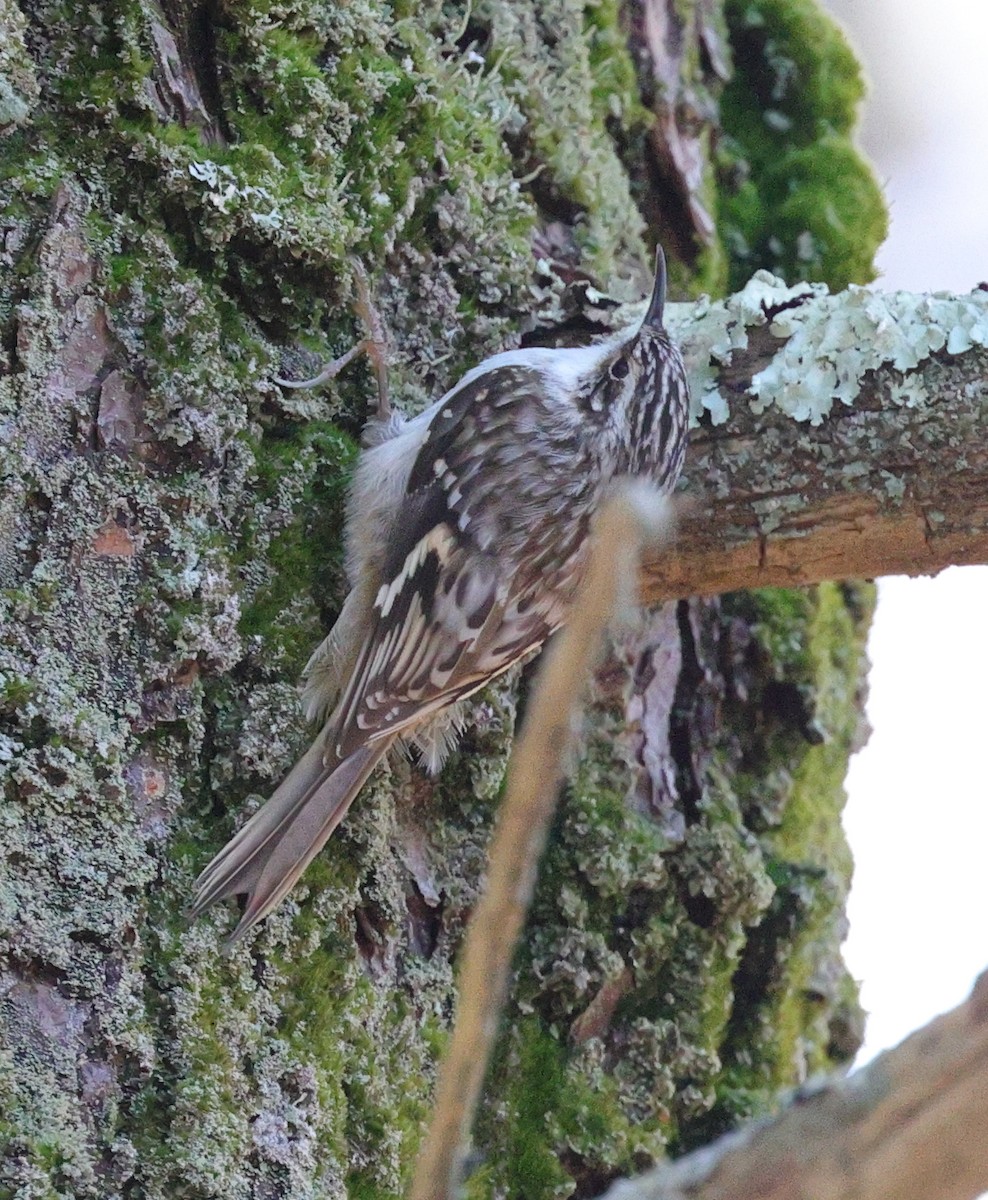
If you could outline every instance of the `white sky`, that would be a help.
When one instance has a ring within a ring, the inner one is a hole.
[[[951,568],[934,579],[883,579],[869,648],[872,664],[868,713],[874,732],[868,745],[851,764],[845,821],[856,862],[846,957],[870,1015],[862,1062],[966,996],[976,975],[988,962],[988,567]],[[891,202],[892,232],[877,261],[884,275],[876,286],[921,291],[970,289],[988,276],[988,0],[830,0],[829,5],[852,35],[872,84],[861,137]]]

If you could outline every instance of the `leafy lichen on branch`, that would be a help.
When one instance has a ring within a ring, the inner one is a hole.
[[[743,390],[755,414],[774,406],[795,420],[819,425],[838,403],[851,408],[860,396],[867,376],[885,366],[904,376],[893,384],[892,403],[915,408],[932,401],[915,371],[941,351],[953,357],[988,345],[988,292],[976,291],[966,295],[886,293],[855,285],[836,295],[823,284],[798,284],[790,287],[767,272],[758,271],[741,291],[720,302],[705,298],[693,305],[670,305],[669,321],[683,348],[689,370],[695,417],[707,411],[714,426],[724,423],[729,416],[731,399],[740,389],[726,386],[724,377],[739,359],[751,358],[750,380]],[[750,340],[754,330],[769,334],[768,345],[755,349]]]

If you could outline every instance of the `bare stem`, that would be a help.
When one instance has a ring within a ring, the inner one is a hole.
[[[466,934],[456,1019],[450,1045],[440,1071],[435,1107],[409,1200],[450,1200],[457,1192],[463,1155],[506,994],[514,949],[534,890],[538,864],[556,803],[581,706],[581,695],[602,647],[604,631],[617,610],[633,603],[642,541],[668,540],[671,529],[671,501],[659,499],[651,489],[629,484],[621,487],[600,513],[587,573],[564,630],[545,657],[523,729],[509,763],[506,792],[492,844],[486,889]]]

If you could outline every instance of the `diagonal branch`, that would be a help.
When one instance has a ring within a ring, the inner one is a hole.
[[[951,563],[988,563],[988,291],[965,296],[884,294],[854,288],[833,297],[814,284],[788,289],[762,274],[725,303],[681,306],[676,330],[690,365],[695,401],[706,409],[691,442],[685,486],[694,499],[692,518],[683,523],[675,554],[649,560],[642,575],[647,600],[765,586],[796,586],[831,578],[936,572]]]

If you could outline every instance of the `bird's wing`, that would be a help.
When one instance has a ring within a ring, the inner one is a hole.
[[[532,369],[508,365],[485,374],[456,391],[436,413],[410,474],[403,505],[391,534],[382,583],[375,598],[369,631],[333,719],[332,749],[342,758],[366,741],[390,736],[477,689],[545,639],[561,623],[580,565],[590,515],[587,494],[594,476],[575,420],[568,424],[549,408],[541,379]]]

